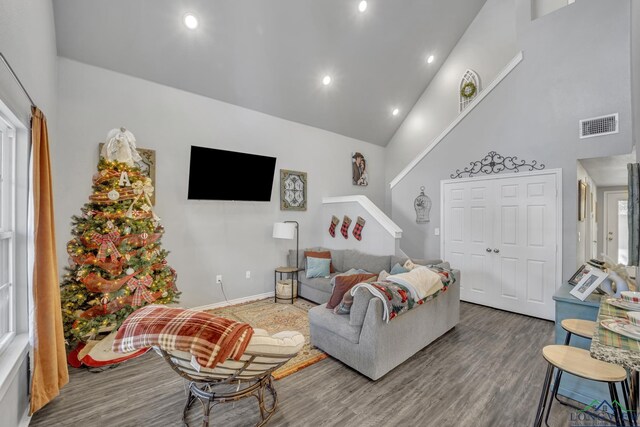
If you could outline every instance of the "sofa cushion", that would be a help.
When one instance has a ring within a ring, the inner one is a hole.
[[[350,290],[355,285],[369,280],[377,278],[377,274],[352,274],[354,275],[340,276],[335,277],[335,285],[331,296],[326,306],[329,310],[335,308],[341,301],[346,292]]]
[[[437,264],[442,263],[442,259],[421,259],[404,257],[392,256],[391,257],[390,265],[394,265],[398,263],[403,266],[409,258],[414,264],[421,265],[433,265]]]
[[[334,314],[332,310],[328,310],[324,304],[313,308],[308,312],[309,322],[317,326],[341,337],[355,344],[359,342],[360,333],[362,329],[362,325],[356,326],[351,325],[347,316],[339,316]]]
[[[330,294],[332,291],[331,278],[335,277],[338,273],[330,274],[330,278],[306,278],[304,274],[298,279],[305,285],[316,290]]]
[[[355,250],[345,250],[344,255],[344,269],[347,270],[353,268],[363,269],[371,273],[379,274],[383,270],[390,270],[390,262],[391,256],[387,255],[376,255],[368,254]]]
[[[321,258],[307,257],[306,276],[308,278],[317,278],[322,277],[326,278],[330,276],[330,264],[331,260],[328,258]]]
[[[337,250],[331,249],[330,252],[331,252],[332,264],[334,266],[335,270],[339,272],[343,272],[347,270],[344,267],[344,250]]]
[[[329,250],[321,251],[314,251],[306,250],[304,251],[305,263],[306,263],[306,259],[308,259],[308,257],[319,258],[325,258],[330,260],[330,273],[334,273],[336,271],[333,265],[332,259],[331,257],[331,253]],[[307,264],[303,265],[304,268]]]

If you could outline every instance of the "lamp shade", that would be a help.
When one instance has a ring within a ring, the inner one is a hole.
[[[287,223],[280,222],[274,223],[273,232],[273,238],[284,239],[295,239],[295,231],[296,225],[293,223]]]

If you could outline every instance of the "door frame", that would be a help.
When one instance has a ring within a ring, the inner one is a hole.
[[[440,228],[442,231],[440,234],[440,258],[443,259],[445,251],[444,244],[444,234],[446,217],[444,213],[444,186],[449,183],[468,182],[473,182],[500,179],[504,179],[531,176],[555,175],[556,181],[556,218],[557,222],[556,227],[556,290],[563,284],[562,274],[563,266],[562,262],[563,246],[562,235],[563,237],[563,224],[562,171],[560,168],[538,171],[511,173],[505,173],[467,178],[449,179],[440,181]]]
[[[603,223],[602,232],[603,252],[606,256],[610,257],[608,250],[607,230],[608,228],[608,207],[609,197],[613,195],[624,194],[628,195],[628,190],[614,190],[610,191],[603,191]]]

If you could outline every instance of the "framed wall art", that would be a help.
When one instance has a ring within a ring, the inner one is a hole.
[[[305,172],[286,170],[280,169],[280,210],[307,211],[307,173]]]
[[[587,185],[586,180],[579,180],[578,185],[578,221],[584,221],[586,216],[586,210],[587,204],[586,206],[587,200],[586,202],[587,194]]]
[[[154,191],[150,199],[151,203],[155,206],[156,202],[157,187],[156,180],[156,154],[155,150],[150,149],[136,148],[137,151],[142,159],[138,162],[136,164],[140,169],[143,174],[151,179],[154,187]],[[99,143],[98,152],[98,156],[100,159],[100,154],[102,150],[104,143]]]
[[[354,152],[351,156],[352,164],[352,184],[360,186],[367,186],[369,177],[368,174],[367,162],[365,158],[362,153],[358,152]]]

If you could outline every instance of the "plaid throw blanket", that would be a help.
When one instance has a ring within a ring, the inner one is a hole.
[[[253,330],[250,325],[212,315],[204,312],[174,308],[170,308],[160,305],[148,305],[132,313],[119,328],[112,348],[114,352],[124,353],[143,348],[155,346],[167,351],[177,350],[190,352],[201,366],[211,368],[229,358],[239,360],[246,348],[253,334]]]
[[[368,290],[375,297],[380,299],[383,303],[383,318],[387,323],[399,315],[404,313],[418,305],[421,305],[435,298],[441,293],[446,291],[448,287],[454,284],[456,280],[451,270],[440,267],[430,266],[429,269],[440,275],[440,286],[434,287],[428,295],[422,299],[418,300],[414,299],[415,291],[404,285],[385,280],[371,283],[362,283],[355,286],[351,289],[351,294],[354,295],[357,289],[362,287]]]

